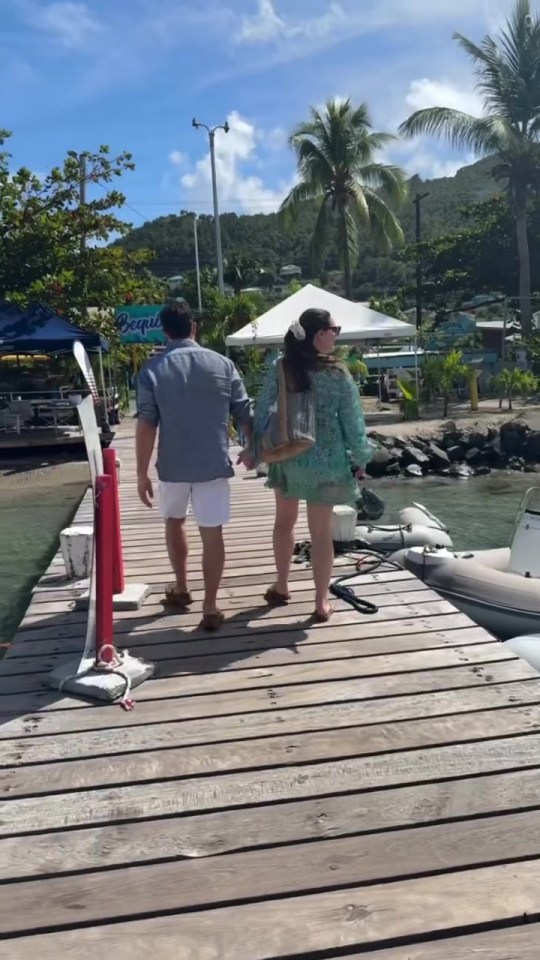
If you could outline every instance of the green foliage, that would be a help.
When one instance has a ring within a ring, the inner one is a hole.
[[[513,398],[517,395],[535,394],[538,388],[538,379],[529,371],[525,371],[518,368],[504,368],[494,380],[494,384],[501,397],[506,397],[508,401],[508,408],[510,412],[513,408]]]
[[[228,297],[220,294],[215,285],[214,271],[206,269],[201,271],[201,290],[202,312],[197,319],[201,341],[205,346],[220,352],[225,351],[225,338],[255,320],[269,308],[263,295],[259,293],[240,293],[234,297]],[[175,293],[187,301],[193,309],[197,303],[196,273],[188,273],[184,275],[182,284]]]
[[[511,296],[518,291],[518,260],[513,228],[512,214],[507,198],[501,195],[461,208],[462,224],[461,230],[445,234],[421,244],[420,250],[424,279],[424,296],[426,305],[436,310],[440,306],[446,307],[449,301],[455,303],[479,293],[488,293],[496,290]],[[530,222],[530,240],[532,253],[540,252],[540,205],[536,201],[531,205]],[[416,245],[411,245],[405,251],[404,256],[412,265],[416,258]],[[540,270],[533,258],[534,267],[533,281],[540,284]]]
[[[350,372],[353,377],[362,380],[367,380],[369,373],[368,367],[363,361],[356,357],[350,357],[347,361],[347,365]]]
[[[516,0],[513,11],[497,41],[486,35],[479,46],[457,32],[454,37],[473,65],[484,107],[483,115],[479,118],[449,107],[432,107],[416,111],[400,128],[401,133],[410,137],[428,134],[447,139],[454,147],[497,159],[491,173],[494,179],[505,184],[510,198],[515,227],[519,265],[519,293],[522,329],[527,336],[531,331],[531,305],[530,258],[527,234],[527,201],[540,182],[540,69],[540,17],[532,13],[530,0]]]
[[[398,381],[398,387],[401,393],[400,406],[404,421],[413,421],[419,419],[420,411],[419,399],[416,392],[416,386],[408,382]]]
[[[291,262],[300,265],[304,279],[313,277],[310,246],[317,218],[317,203],[306,203],[299,209],[297,220],[284,230],[278,214],[238,215],[230,212],[220,217],[224,257],[228,259],[239,250],[258,263],[265,272],[260,279],[260,286],[271,286],[281,267]],[[485,199],[498,190],[490,175],[493,163],[485,160],[462,169],[453,178],[441,178],[424,182],[414,176],[410,182],[410,192],[430,192],[422,206],[422,231],[427,240],[463,227],[462,209],[464,205]],[[194,271],[195,261],[192,213],[183,212],[148,222],[116,241],[117,246],[130,251],[144,249],[150,251],[149,269],[160,278]],[[353,293],[356,300],[368,300],[376,295],[386,298],[414,280],[414,263],[399,250],[382,254],[374,241],[360,233],[358,266],[353,272]],[[200,263],[203,270],[207,267],[215,276],[215,243],[213,218],[200,215],[198,225]],[[340,268],[336,229],[333,223],[329,232],[324,268],[318,274],[323,288],[328,286],[331,272]],[[414,241],[414,208],[407,202],[400,210],[400,220],[406,240]],[[187,299],[193,306],[197,303],[196,296]]]
[[[467,377],[468,371],[467,365],[463,363],[463,355],[461,350],[453,349],[442,358],[440,366],[440,386],[443,394],[444,402],[444,409],[443,416],[448,417],[448,410],[449,400],[451,393],[454,389],[457,381]]]
[[[366,103],[355,108],[350,101],[327,101],[324,111],[312,108],[310,120],[299,125],[289,139],[297,155],[299,181],[292,189],[282,205],[285,226],[294,222],[305,204],[317,203],[317,217],[311,240],[311,270],[316,274],[323,265],[330,237],[336,236],[340,260],[345,272],[346,296],[353,298],[352,271],[359,258],[359,237],[362,233],[374,239],[381,249],[387,251],[403,241],[403,232],[391,205],[398,206],[406,196],[406,178],[399,168],[376,161],[375,155],[394,138],[390,135],[373,131]]]
[[[113,181],[134,168],[132,157],[127,152],[111,158],[108,146],[101,146],[97,152],[80,155],[70,151],[62,164],[40,179],[24,167],[12,174],[9,170],[9,156],[5,151],[0,154],[0,297],[21,302],[33,299],[42,300],[67,318],[79,324],[97,328],[113,342],[118,338],[111,308],[123,302],[160,301],[164,295],[163,285],[148,270],[148,253],[143,250],[131,251],[104,246],[113,233],[126,233],[130,226],[117,215],[125,201],[124,195],[111,186]],[[83,169],[89,195],[82,204],[80,194]],[[87,307],[97,308],[99,312],[86,316]],[[8,135],[4,132],[0,137],[0,143],[4,143]]]
[[[233,287],[236,296],[240,294],[241,290],[245,287],[255,286],[260,282],[261,270],[259,264],[253,259],[236,252],[228,258],[224,274],[224,279],[226,283]]]
[[[420,366],[422,389],[422,393],[426,401],[430,402],[437,394],[441,381],[441,377],[442,357],[428,355],[423,358]]]
[[[373,298],[368,302],[371,309],[387,316],[403,320],[407,319],[401,307],[401,300],[397,297],[393,297],[389,298]]]

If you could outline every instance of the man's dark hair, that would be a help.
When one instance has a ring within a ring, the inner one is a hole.
[[[184,302],[169,303],[163,308],[160,314],[160,318],[163,329],[167,336],[171,339],[186,339],[191,336],[193,323],[193,317],[189,306]]]

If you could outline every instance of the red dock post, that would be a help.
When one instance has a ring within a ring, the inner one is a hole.
[[[113,594],[123,594],[125,587],[121,530],[121,524],[119,494],[118,474],[115,449],[109,448],[103,451],[104,472],[113,480],[113,521],[110,529],[112,533],[113,567]]]

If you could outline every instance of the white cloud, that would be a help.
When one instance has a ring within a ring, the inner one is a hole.
[[[261,129],[257,130],[256,133],[258,141],[265,147],[271,150],[276,151],[282,150],[287,145],[288,139],[288,133],[283,127],[276,127],[269,130]]]
[[[85,3],[73,2],[69,0],[59,0],[44,6],[33,5],[28,11],[27,18],[30,24],[37,29],[48,34],[62,46],[68,49],[82,48],[102,30],[102,26],[92,15]]]
[[[295,48],[299,47],[298,40],[308,47],[324,45],[344,37],[352,37],[391,27],[409,27],[413,24],[427,25],[431,23],[447,22],[453,25],[474,20],[489,28],[500,25],[510,10],[514,0],[414,0],[327,0],[323,13],[307,14],[308,4],[302,0],[287,0],[257,0],[257,9],[254,14],[238,18],[237,38],[242,42],[251,44],[264,43],[282,44],[287,41],[292,41]]]
[[[346,15],[341,3],[336,0],[330,2],[326,11],[320,15],[306,18],[300,17],[291,18],[287,20],[278,14],[276,8],[274,0],[258,0],[258,12],[252,16],[245,17],[241,20],[238,37],[242,41],[252,43],[264,43],[285,38],[290,39],[303,39],[309,41],[322,40],[343,29],[347,21]]]
[[[239,33],[239,39],[249,42],[267,42],[287,33],[287,28],[285,22],[282,18],[278,16],[273,4],[273,0],[259,0],[259,8],[257,14],[243,18],[241,22]]]
[[[182,166],[186,159],[184,154],[178,150],[173,150],[169,155],[169,159],[171,163],[175,166]]]
[[[474,162],[478,158],[471,151],[457,152],[451,148],[442,140],[422,135],[409,140],[401,139],[387,148],[385,158],[402,166],[409,175],[418,175],[424,179],[451,177],[463,166]],[[404,96],[404,104],[399,117],[395,114],[390,125],[393,129],[412,112],[436,106],[451,108],[476,116],[482,115],[482,101],[472,86],[463,85],[447,78],[441,79],[425,77],[411,80]]]
[[[483,106],[481,98],[471,86],[459,87],[447,80],[435,80],[426,78],[412,80],[405,98],[407,106],[411,111],[415,111],[436,106],[453,109],[467,113],[477,117],[481,115]]]
[[[221,210],[238,209],[249,213],[262,212],[268,213],[277,210],[291,185],[286,183],[281,184],[279,189],[273,189],[266,186],[262,178],[253,174],[250,168],[260,165],[257,149],[258,143],[265,137],[255,126],[236,112],[232,112],[227,119],[230,127],[228,135],[222,129],[216,133],[215,142],[216,167],[220,205]],[[194,205],[211,209],[211,169],[209,152],[197,162],[192,172],[184,174],[179,181]]]
[[[437,153],[424,138],[417,138],[408,144],[409,149],[405,152],[401,144],[399,162],[409,175],[417,175],[424,179],[430,179],[448,177],[452,177],[464,166],[472,163],[477,159],[473,153],[469,153],[457,156],[447,156]]]

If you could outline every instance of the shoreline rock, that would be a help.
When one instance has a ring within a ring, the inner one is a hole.
[[[481,430],[476,423],[469,431],[449,421],[429,437],[425,434],[405,437],[382,435],[375,430],[368,431],[368,437],[377,444],[377,450],[367,469],[367,474],[373,478],[419,476],[442,476],[446,477],[487,476],[494,470],[504,470],[531,474],[540,473],[540,431],[533,430],[526,424],[516,419],[501,424],[498,428],[491,426]]]

